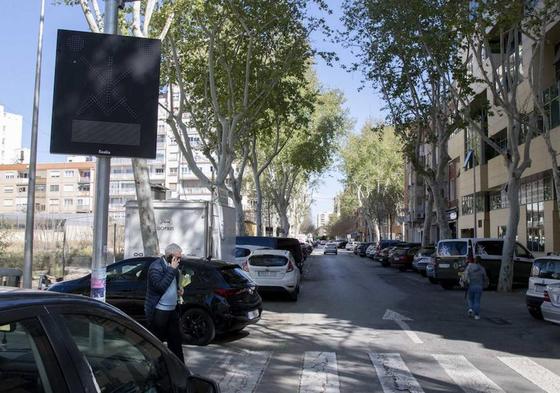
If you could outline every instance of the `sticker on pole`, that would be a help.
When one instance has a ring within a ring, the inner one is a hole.
[[[156,157],[156,141],[161,51],[161,44],[160,40],[114,35],[62,30],[58,30],[50,152],[60,154],[68,154],[152,158]]]
[[[97,300],[105,302],[106,284],[106,269],[104,266],[103,268],[93,269],[91,276],[91,297]]]

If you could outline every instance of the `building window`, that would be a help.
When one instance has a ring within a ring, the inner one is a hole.
[[[172,175],[176,175],[178,171],[178,169],[176,168],[169,168],[169,173]]]
[[[59,178],[60,176],[60,171],[50,171],[49,175],[50,175],[51,178]]]
[[[50,185],[49,189],[51,193],[52,192],[58,192],[59,190],[59,185]]]
[[[58,206],[59,204],[59,199],[50,199],[49,201],[49,205],[52,206]]]
[[[527,247],[530,251],[539,252],[544,252],[545,248],[544,221],[544,202],[538,202],[536,203],[531,203],[526,205],[527,223]]]
[[[73,206],[73,199],[65,198],[64,201],[64,207],[69,207]]]
[[[26,172],[18,172],[18,178],[21,179],[27,179],[28,177],[28,173]]]
[[[156,168],[155,171],[156,174],[164,174],[165,170],[164,172],[164,168]]]
[[[45,192],[46,190],[46,185],[44,184],[36,184],[36,192]]]
[[[13,187],[4,187],[4,193],[13,193],[14,189]]]
[[[5,175],[5,179],[9,180],[11,179],[15,179],[15,173],[6,173]]]
[[[74,170],[68,170],[64,171],[64,177],[73,177],[74,175]]]
[[[78,187],[78,191],[83,192],[89,192],[90,190],[90,184],[80,184]]]
[[[6,206],[13,206],[13,200],[9,199],[7,199],[3,201],[3,205]]]
[[[66,192],[73,192],[74,190],[74,186],[72,185],[64,185],[63,189],[65,193]]]
[[[20,193],[24,193],[27,192],[27,187],[25,186],[19,186],[18,188],[18,192]]]
[[[80,198],[78,199],[77,200],[77,205],[80,206],[89,206],[89,199],[85,198],[87,199]]]

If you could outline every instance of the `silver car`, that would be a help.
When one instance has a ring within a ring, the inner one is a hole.
[[[541,306],[541,310],[543,317],[547,321],[552,322],[560,325],[560,284],[547,285],[544,296],[544,301]]]

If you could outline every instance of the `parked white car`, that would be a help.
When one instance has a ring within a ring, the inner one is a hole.
[[[254,250],[247,260],[242,266],[244,270],[248,272],[252,279],[256,282],[259,292],[270,291],[282,291],[287,292],[291,300],[297,301],[300,289],[301,274],[297,267],[294,259],[290,252],[285,250],[270,250]]]
[[[528,284],[528,288],[526,294],[526,305],[529,312],[535,319],[542,319],[543,317],[541,310],[541,306],[544,300],[544,293],[548,285],[560,284],[560,257],[551,255],[552,256],[541,257],[534,260]]]
[[[348,251],[352,251],[354,248],[356,242],[352,241],[350,241],[346,244],[345,249]]]
[[[246,262],[251,253],[256,250],[270,249],[270,247],[263,246],[249,245],[236,245],[235,250],[235,263],[241,266],[242,266],[244,262]]]
[[[553,323],[560,324],[560,284],[553,284],[547,286],[544,295],[544,300],[541,306],[542,315],[545,320]]]

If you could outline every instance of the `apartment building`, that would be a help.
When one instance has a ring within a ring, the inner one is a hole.
[[[77,213],[91,213],[93,209],[94,195],[94,163],[90,162],[85,163],[46,163],[37,165],[36,182],[35,206],[37,212],[70,214]],[[12,164],[10,165],[0,165],[0,213],[21,213],[27,211],[28,171],[28,164]]]
[[[0,105],[0,164],[6,164],[25,163],[29,161],[29,149],[22,149],[22,125],[23,119],[21,115],[11,113],[6,111],[4,106]]]
[[[510,212],[507,191],[508,173],[503,159],[473,130],[468,127],[453,134],[448,143],[449,160],[447,174],[446,196],[448,200],[447,219],[454,237],[503,237],[507,229],[507,223]],[[537,135],[532,140],[530,150],[531,166],[523,173],[519,198],[521,205],[517,240],[537,255],[560,250],[560,223],[552,178],[552,162],[542,135]],[[560,152],[560,19],[548,26],[545,54],[544,86],[549,116],[545,119],[551,126],[551,140],[555,149]],[[480,103],[486,101],[492,106],[496,104],[491,92],[482,85],[477,85],[470,109],[479,120],[479,124],[489,138],[502,147],[507,143],[507,117],[498,113],[496,105],[487,110]],[[423,186],[414,184],[416,177],[409,165],[407,188],[408,196],[407,239],[420,240],[417,235],[423,222],[421,200],[424,193]],[[518,87],[519,110],[523,112],[532,106],[532,95],[525,75]],[[519,47],[512,50],[519,52],[522,63],[521,72],[527,70],[531,55],[531,42],[522,35]],[[524,144],[520,144],[519,151],[523,152]],[[470,151],[474,152],[472,157],[467,157]]]

